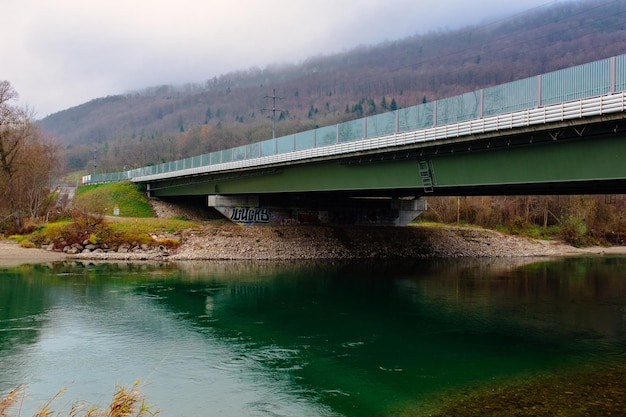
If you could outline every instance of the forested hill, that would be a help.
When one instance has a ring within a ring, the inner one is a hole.
[[[453,95],[615,55],[626,53],[626,1],[587,0],[552,4],[482,26],[469,26],[461,30],[433,32],[371,46],[362,46],[340,54],[312,57],[300,63],[248,69],[219,76],[200,83],[180,86],[161,86],[93,100],[82,105],[50,115],[39,122],[43,128],[57,137],[66,146],[67,170],[87,168],[95,148],[98,153],[98,169],[110,170],[156,163],[271,138],[271,122],[272,94],[276,91],[277,132],[279,136]]]

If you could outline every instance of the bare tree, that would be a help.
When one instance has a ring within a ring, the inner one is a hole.
[[[38,131],[32,122],[28,109],[12,104],[19,96],[8,81],[0,81],[0,186],[0,207],[3,213],[4,220],[11,219],[16,231],[20,231],[23,226],[22,217],[33,212],[33,205],[38,206],[42,192],[49,192],[50,174],[55,164],[53,158],[53,147],[44,144]]]
[[[19,176],[20,181],[23,192],[20,199],[27,214],[32,218],[36,218],[43,214],[42,212],[49,210],[56,200],[51,193],[51,175],[59,174],[59,158],[60,148],[51,140],[46,140],[42,134],[37,133],[35,136],[39,140],[27,144],[25,149],[27,158],[22,165],[24,169]]]

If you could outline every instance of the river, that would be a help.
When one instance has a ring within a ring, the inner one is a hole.
[[[62,388],[66,390],[52,404],[52,409],[67,415],[75,400],[102,406],[109,402],[116,384],[131,386],[138,378],[148,403],[154,404],[164,417],[249,416],[356,416],[425,415],[454,392],[581,367],[594,362],[624,361],[626,354],[626,256],[583,256],[557,259],[515,259],[427,260],[411,262],[319,262],[301,263],[205,262],[174,264],[65,262],[0,268],[0,394],[24,384],[26,395],[20,415],[29,416]]]

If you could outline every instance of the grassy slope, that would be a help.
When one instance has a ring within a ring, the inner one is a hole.
[[[115,182],[113,183],[87,185],[81,186],[77,189],[74,201],[74,205],[91,211],[105,214],[110,216],[114,215],[114,208],[119,207],[119,216],[126,217],[153,217],[154,215],[146,197],[138,186],[130,182]]]

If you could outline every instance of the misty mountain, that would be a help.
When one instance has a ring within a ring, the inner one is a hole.
[[[481,26],[468,26],[462,30],[433,32],[375,45],[363,46],[338,54],[311,57],[300,63],[255,67],[184,85],[163,85],[92,100],[86,103],[51,115],[39,121],[40,126],[57,138],[65,147],[68,170],[85,169],[96,149],[102,171],[147,165],[272,138],[272,114],[277,118],[277,136],[284,135],[450,96],[624,53],[626,49],[626,2],[590,0],[556,4]],[[384,37],[384,28],[371,28],[380,31]]]

